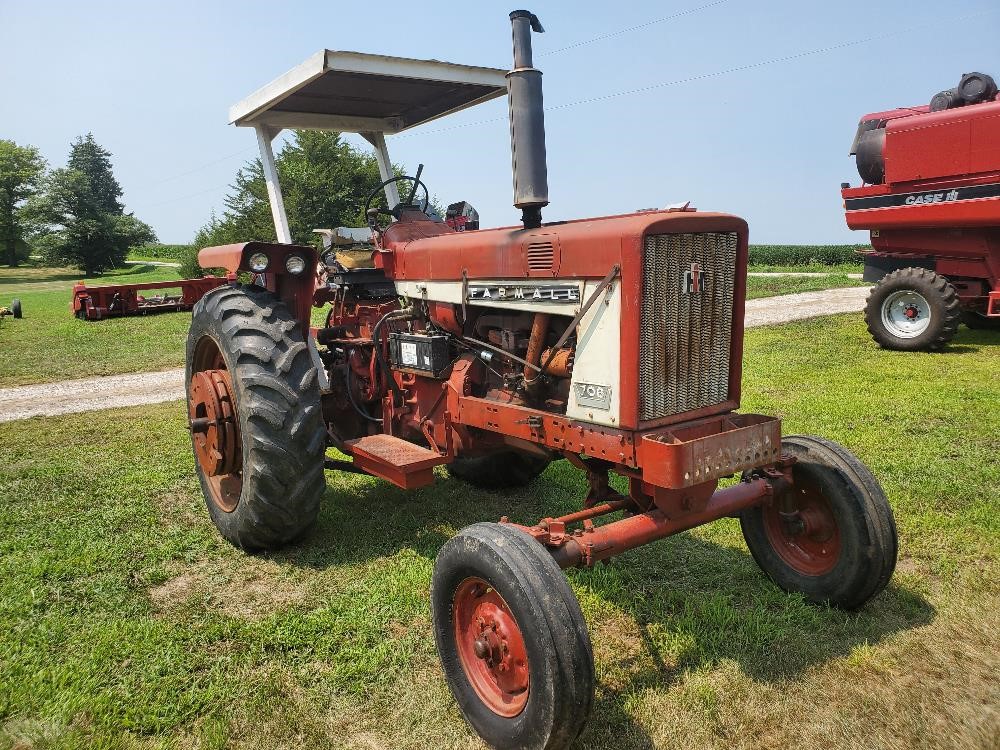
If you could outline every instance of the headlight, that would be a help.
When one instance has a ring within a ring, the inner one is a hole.
[[[249,266],[252,271],[259,273],[265,271],[268,265],[269,259],[266,253],[255,253],[249,257]]]
[[[306,263],[305,259],[297,255],[289,255],[285,261],[285,265],[288,272],[295,275],[301,274],[306,269]]]

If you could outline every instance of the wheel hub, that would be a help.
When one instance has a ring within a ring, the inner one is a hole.
[[[193,438],[197,459],[208,477],[234,473],[241,463],[241,455],[236,417],[229,373],[224,370],[207,370],[193,374],[191,383],[189,402],[189,423]]]
[[[881,305],[881,317],[883,325],[891,334],[899,338],[915,338],[924,332],[931,323],[931,307],[927,299],[921,294],[912,290],[899,290],[887,296]]]
[[[764,508],[764,520],[765,530],[773,549],[783,561],[803,575],[817,576],[829,573],[836,565],[840,557],[841,546],[839,528],[831,508],[820,488],[806,477],[800,475],[795,477],[795,483],[786,496],[770,506]]]
[[[515,716],[522,711],[527,701],[529,686],[529,674],[526,649],[522,633],[510,609],[498,592],[481,579],[469,577],[457,588],[453,602],[453,615],[458,655],[470,684],[480,698],[493,712],[505,717]]]

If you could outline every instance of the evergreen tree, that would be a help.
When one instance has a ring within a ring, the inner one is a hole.
[[[66,169],[82,172],[89,180],[89,188],[94,206],[102,213],[121,215],[124,207],[119,200],[123,194],[120,186],[113,174],[110,153],[96,142],[92,133],[87,132],[86,136],[79,137],[71,146],[71,150]]]
[[[28,201],[38,193],[42,186],[46,165],[37,148],[30,146],[19,146],[13,141],[0,139],[0,240],[4,262],[13,267],[26,257],[28,250],[24,237],[30,232],[33,223],[30,213],[26,208]]]
[[[150,226],[124,211],[120,199],[122,191],[113,174],[109,152],[97,144],[92,134],[76,139],[72,146],[67,168],[55,170],[50,177],[47,192],[36,202],[35,211],[47,226],[47,231],[37,242],[50,264],[70,264],[80,268],[89,276],[123,264],[130,247],[157,240]]]
[[[374,155],[361,152],[345,142],[338,133],[319,131],[295,131],[276,158],[285,206],[293,242],[311,245],[317,241],[312,229],[342,226],[363,226],[366,222],[363,212],[363,204],[369,193],[381,180]],[[196,235],[194,244],[198,247],[244,241],[276,241],[261,161],[257,159],[240,169],[225,201],[225,209],[221,218],[213,217]]]

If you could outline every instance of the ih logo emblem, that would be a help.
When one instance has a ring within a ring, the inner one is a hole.
[[[708,274],[702,268],[698,262],[692,262],[689,269],[684,272],[682,287],[682,292],[688,294],[695,294],[704,291],[707,285],[708,279]]]

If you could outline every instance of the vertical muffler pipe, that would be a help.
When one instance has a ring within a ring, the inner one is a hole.
[[[516,10],[510,13],[513,42],[513,69],[507,74],[513,175],[514,206],[522,210],[522,220],[525,230],[541,226],[541,208],[549,204],[547,177],[542,82],[542,72],[532,66],[531,32],[540,33],[544,31],[537,17],[526,10]]]

